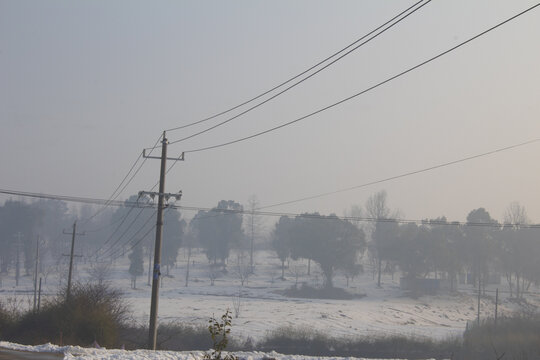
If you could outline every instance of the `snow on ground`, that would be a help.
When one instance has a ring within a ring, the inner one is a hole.
[[[46,352],[63,353],[66,360],[164,360],[198,360],[203,358],[204,352],[200,351],[188,352],[158,351],[140,350],[129,351],[123,350],[114,350],[87,348],[72,346],[61,347],[50,344],[35,346],[27,346],[0,341],[0,348],[34,352]],[[325,360],[352,360],[356,359],[361,360],[376,360],[376,359],[327,357],[317,357],[293,355],[285,355],[274,352],[269,353],[255,352],[239,352],[234,354],[242,360],[260,360],[264,359],[287,360],[314,360],[318,359]]]
[[[159,303],[159,321],[207,325],[210,316],[220,317],[228,308],[234,313],[233,298],[240,296],[240,313],[238,318],[233,318],[232,336],[237,338],[259,340],[268,332],[284,326],[290,326],[322,331],[328,335],[343,337],[350,336],[409,335],[419,337],[443,338],[462,335],[468,321],[476,320],[477,313],[477,299],[470,285],[460,285],[460,293],[456,295],[423,296],[417,299],[408,298],[399,288],[398,273],[393,281],[390,275],[384,275],[382,287],[378,289],[371,273],[366,273],[351,281],[348,291],[366,296],[351,300],[332,300],[287,298],[277,292],[294,285],[298,273],[298,284],[322,285],[322,275],[315,264],[311,263],[311,274],[307,276],[307,261],[291,261],[285,275],[286,280],[278,279],[281,275],[280,262],[272,251],[258,251],[255,258],[255,272],[241,288],[237,268],[236,254],[232,254],[227,267],[228,273],[219,275],[213,287],[210,283],[209,266],[204,254],[199,249],[191,259],[189,287],[185,286],[186,263],[187,259],[183,250],[178,256],[178,268],[171,268],[167,277],[165,268]],[[113,286],[121,289],[134,314],[134,319],[138,324],[148,325],[151,287],[147,285],[147,276],[138,277],[137,289],[130,289],[129,261],[126,257],[119,260],[111,270],[110,281]],[[32,277],[28,276],[22,278],[19,287],[15,287],[13,276],[3,278],[3,286],[0,290],[0,300],[22,307],[32,307]],[[504,292],[505,285],[501,284],[499,315],[519,309],[516,305],[508,300],[508,294]],[[491,297],[481,298],[481,317],[494,316],[494,293],[489,293]],[[53,294],[66,277],[49,276],[44,291]],[[81,262],[76,267],[76,281],[89,281],[89,265]],[[335,286],[346,287],[345,277],[338,274],[335,278]],[[540,305],[540,296],[528,295],[529,302]],[[496,286],[492,285],[487,289],[493,291]]]

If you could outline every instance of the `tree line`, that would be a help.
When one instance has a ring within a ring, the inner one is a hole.
[[[333,287],[333,277],[339,272],[349,281],[363,271],[365,265],[369,265],[380,287],[382,273],[400,271],[405,278],[438,276],[449,279],[453,287],[459,274],[467,273],[476,284],[487,285],[490,274],[497,272],[505,277],[513,294],[520,298],[533,282],[538,284],[540,280],[540,238],[538,230],[525,226],[530,222],[523,207],[516,203],[510,204],[501,223],[495,220],[485,208],[470,210],[465,223],[450,222],[443,216],[418,222],[405,223],[399,220],[399,214],[388,207],[386,192],[382,191],[369,196],[363,209],[357,206],[351,209],[351,216],[345,219],[333,214],[327,216],[314,212],[291,217],[281,215],[266,237],[281,262],[282,278],[288,259],[305,259],[318,265],[323,275],[325,287]],[[130,262],[129,271],[132,276],[132,286],[136,287],[136,279],[144,273],[145,259],[148,267],[152,262],[154,239],[155,209],[131,207],[108,208],[93,218],[94,208],[82,206],[77,213],[62,201],[42,200],[30,203],[8,200],[0,209],[0,271],[5,274],[15,267],[19,251],[27,274],[32,271],[35,255],[35,239],[40,233],[42,264],[48,262],[51,268],[67,248],[70,238],[61,234],[62,229],[68,229],[77,216],[91,219],[85,227],[100,231],[88,231],[80,242],[79,249],[88,261],[96,263],[112,263],[116,258],[128,255]],[[232,249],[240,249],[241,253],[253,251],[253,238],[263,236],[259,226],[254,231],[256,201],[251,200],[248,211],[239,203],[232,200],[223,200],[210,210],[201,210],[187,223],[177,209],[167,208],[164,214],[162,265],[167,273],[176,263],[179,250],[183,245],[188,251],[188,266],[186,270],[186,286],[189,278],[189,260],[193,246],[203,249],[211,267],[225,269]],[[254,271],[253,256],[250,260],[238,257],[236,262],[237,272]],[[150,201],[133,195],[126,202]]]

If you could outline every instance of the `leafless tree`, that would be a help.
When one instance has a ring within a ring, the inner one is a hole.
[[[254,263],[254,244],[256,239],[263,230],[263,225],[262,220],[260,216],[256,214],[256,211],[260,205],[256,195],[251,195],[248,200],[248,213],[247,218],[245,224],[246,229],[245,233],[249,235],[249,249],[250,259],[249,263],[250,267],[250,272],[253,273],[255,264]]]
[[[529,220],[526,211],[525,207],[521,206],[518,202],[512,202],[506,209],[504,215],[504,224],[512,224],[514,228],[518,228],[522,225],[525,225],[529,223]]]
[[[235,318],[238,318],[240,314],[241,310],[242,302],[242,288],[239,288],[238,294],[233,296],[232,298],[232,302],[235,316]]]
[[[249,277],[251,273],[251,267],[249,263],[247,263],[245,256],[241,253],[237,254],[237,258],[234,270],[235,275],[237,276],[240,281],[242,288],[244,284],[248,282]]]
[[[214,286],[215,282],[219,275],[219,271],[218,270],[215,266],[211,266],[208,275],[210,280],[211,286]]]
[[[295,289],[298,287],[299,277],[305,273],[305,266],[296,264],[292,266],[289,266],[289,271],[295,279],[295,286],[294,284]]]
[[[525,268],[527,267],[527,263],[524,259],[528,258],[527,254],[530,250],[526,245],[526,241],[523,235],[523,225],[527,225],[529,221],[525,208],[517,202],[512,202],[506,209],[504,215],[504,227],[506,231],[502,241],[502,245],[504,250],[501,256],[502,264],[506,271],[506,275],[511,295],[513,290],[512,272],[514,273],[516,286],[515,290],[517,299],[524,294],[523,293],[528,286],[526,284]]]
[[[91,281],[97,282],[99,285],[103,285],[106,280],[110,279],[111,275],[111,267],[110,263],[98,262],[94,262],[87,271]]]
[[[385,248],[384,244],[389,241],[388,236],[392,236],[390,231],[391,226],[384,222],[379,221],[386,219],[397,218],[398,216],[397,212],[393,213],[391,211],[387,204],[387,194],[384,190],[371,195],[368,199],[365,206],[368,216],[375,221],[371,227],[371,238],[374,246],[369,247],[370,251],[374,251],[377,261],[377,267],[378,277],[377,284],[380,288],[381,284],[382,261],[385,256],[384,252]]]
[[[188,286],[190,270],[192,251],[192,249],[194,245],[196,240],[196,236],[191,232],[191,229],[188,229],[188,230],[185,237],[185,246],[187,249],[187,262],[185,280],[185,284],[186,288]]]

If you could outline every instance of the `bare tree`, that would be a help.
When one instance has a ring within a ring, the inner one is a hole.
[[[192,251],[192,249],[195,243],[196,239],[196,237],[192,232],[191,228],[189,228],[186,234],[185,239],[185,245],[187,249],[187,263],[186,270],[185,283],[185,287],[187,287],[188,286],[190,270]]]
[[[304,274],[305,272],[305,266],[296,264],[294,265],[289,267],[289,271],[295,279],[295,283],[294,288],[297,289],[300,276]]]
[[[250,263],[249,261],[250,268],[250,272],[253,273],[254,271],[254,246],[255,240],[262,230],[263,226],[262,220],[256,213],[256,211],[260,205],[256,195],[251,195],[248,200],[248,211],[247,220],[244,226],[248,229],[244,232],[249,235],[249,245]]]
[[[95,262],[90,265],[90,269],[87,270],[89,276],[91,281],[97,282],[99,285],[103,285],[105,281],[109,279],[111,275],[111,267],[110,263],[99,262]]]
[[[501,262],[503,267],[506,272],[506,276],[511,294],[513,289],[512,274],[514,274],[516,282],[516,298],[522,296],[526,287],[525,282],[525,270],[529,264],[524,260],[528,258],[527,253],[530,250],[526,243],[526,239],[523,235],[523,225],[529,224],[529,220],[525,208],[517,202],[512,202],[506,209],[504,215],[504,228],[502,234],[502,241],[503,251],[500,257]]]
[[[210,269],[208,275],[210,280],[211,286],[214,286],[215,282],[219,275],[219,272],[216,266],[210,266]]]
[[[250,264],[248,264],[243,253],[238,253],[236,262],[234,270],[235,275],[237,276],[240,281],[242,288],[246,282],[247,283],[248,280],[251,273],[251,268]]]
[[[529,223],[529,220],[526,212],[525,207],[522,206],[517,201],[511,202],[506,209],[504,215],[504,224],[511,224],[513,227],[518,228]]]
[[[236,318],[238,318],[240,314],[241,310],[242,302],[242,288],[239,288],[238,294],[233,296],[232,299],[233,306],[235,317]]]
[[[397,213],[393,214],[387,204],[387,194],[385,190],[378,192],[369,197],[366,203],[366,211],[370,218],[374,220],[373,226],[371,228],[371,238],[374,245],[369,249],[375,251],[377,259],[377,270],[378,274],[377,285],[379,288],[381,285],[382,259],[386,257],[385,251],[387,250],[388,246],[386,246],[394,235],[393,231],[395,227],[393,223],[389,223],[380,220],[385,220],[397,217]]]

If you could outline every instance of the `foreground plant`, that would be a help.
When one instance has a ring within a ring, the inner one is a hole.
[[[231,330],[232,322],[232,315],[228,309],[222,316],[220,321],[213,317],[209,320],[209,324],[208,329],[211,335],[213,346],[212,350],[205,353],[203,359],[206,360],[238,360],[237,356],[231,354],[227,354],[222,359],[222,352],[226,349],[228,342],[228,336]]]

